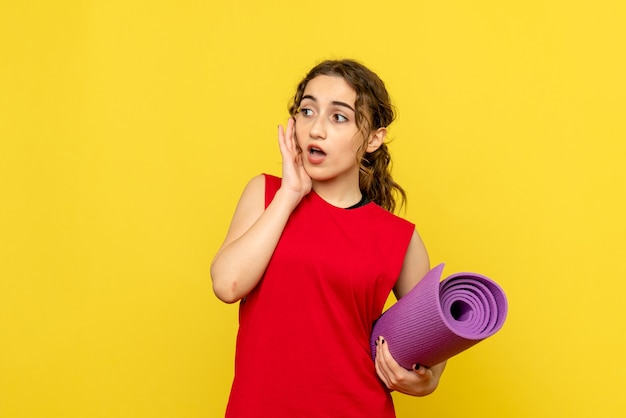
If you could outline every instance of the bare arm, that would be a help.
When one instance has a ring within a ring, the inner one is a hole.
[[[245,188],[239,201],[228,232],[224,242],[214,258],[211,268],[211,274],[213,282],[213,289],[217,297],[225,302],[230,303],[236,302],[248,294],[257,284],[266,268],[281,235],[290,213],[298,202],[279,191],[270,205],[264,211],[264,203],[265,181],[262,175],[252,179]]]
[[[414,231],[407,250],[400,275],[397,280],[393,290],[397,299],[401,298],[413,288],[430,269],[430,263],[427,251],[423,242],[417,231]]]
[[[286,133],[279,127],[279,145],[283,159],[283,181],[272,202],[264,210],[265,183],[263,175],[252,179],[245,188],[239,201],[225,239],[213,260],[211,267],[211,274],[214,292],[218,298],[227,303],[233,303],[244,297],[254,288],[261,278],[274,251],[290,214],[300,201],[311,190],[311,181],[304,171],[299,154],[296,149],[293,135],[295,122],[291,118],[288,123]]]
[[[414,371],[408,371],[398,364],[393,358],[385,341],[380,337],[377,342],[375,367],[379,376],[389,389],[415,396],[424,396],[433,392],[438,385],[441,376],[446,366],[446,361],[429,368],[414,364]],[[394,288],[395,296],[399,299],[409,292],[430,269],[430,263],[426,249],[420,237],[415,230],[408,248],[400,275]]]

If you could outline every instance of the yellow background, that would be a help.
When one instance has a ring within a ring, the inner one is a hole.
[[[502,332],[452,359],[438,390],[427,398],[395,397],[399,417],[617,417],[626,415],[625,266],[626,237],[625,14],[621,1],[424,1],[384,2],[369,0],[302,2],[267,1],[2,1],[0,12],[0,416],[4,418],[43,417],[222,417],[232,374],[238,306],[222,304],[211,294],[209,264],[224,235],[240,192],[248,179],[261,172],[281,173],[275,126],[285,122],[287,103],[304,72],[323,58],[350,57],[363,61],[385,79],[400,115],[391,129],[395,176],[408,192],[410,205],[404,215],[418,225],[434,264],[446,262],[445,274],[474,270],[496,279],[508,293],[511,311]]]

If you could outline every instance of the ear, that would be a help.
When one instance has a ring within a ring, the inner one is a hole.
[[[366,150],[367,153],[371,153],[377,150],[384,142],[385,138],[387,134],[387,130],[386,127],[382,127],[371,133],[368,139],[368,144]]]

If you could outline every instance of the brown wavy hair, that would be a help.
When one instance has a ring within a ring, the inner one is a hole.
[[[365,197],[391,212],[396,209],[396,194],[400,199],[400,207],[406,203],[406,194],[403,188],[393,180],[391,174],[392,160],[387,146],[384,142],[377,150],[371,153],[366,152],[368,138],[370,133],[382,127],[387,127],[395,120],[395,111],[384,83],[376,74],[360,63],[353,60],[345,59],[343,60],[330,60],[324,61],[314,67],[299,84],[288,111],[292,117],[296,116],[306,87],[309,81],[320,75],[335,76],[342,77],[356,92],[355,108],[356,112],[356,124],[362,134],[364,140],[357,153],[357,157],[359,165],[359,178],[360,188]]]

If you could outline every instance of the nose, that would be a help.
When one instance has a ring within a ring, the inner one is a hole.
[[[323,117],[316,117],[311,126],[310,132],[310,136],[313,138],[320,139],[325,139],[326,137],[326,129]]]

